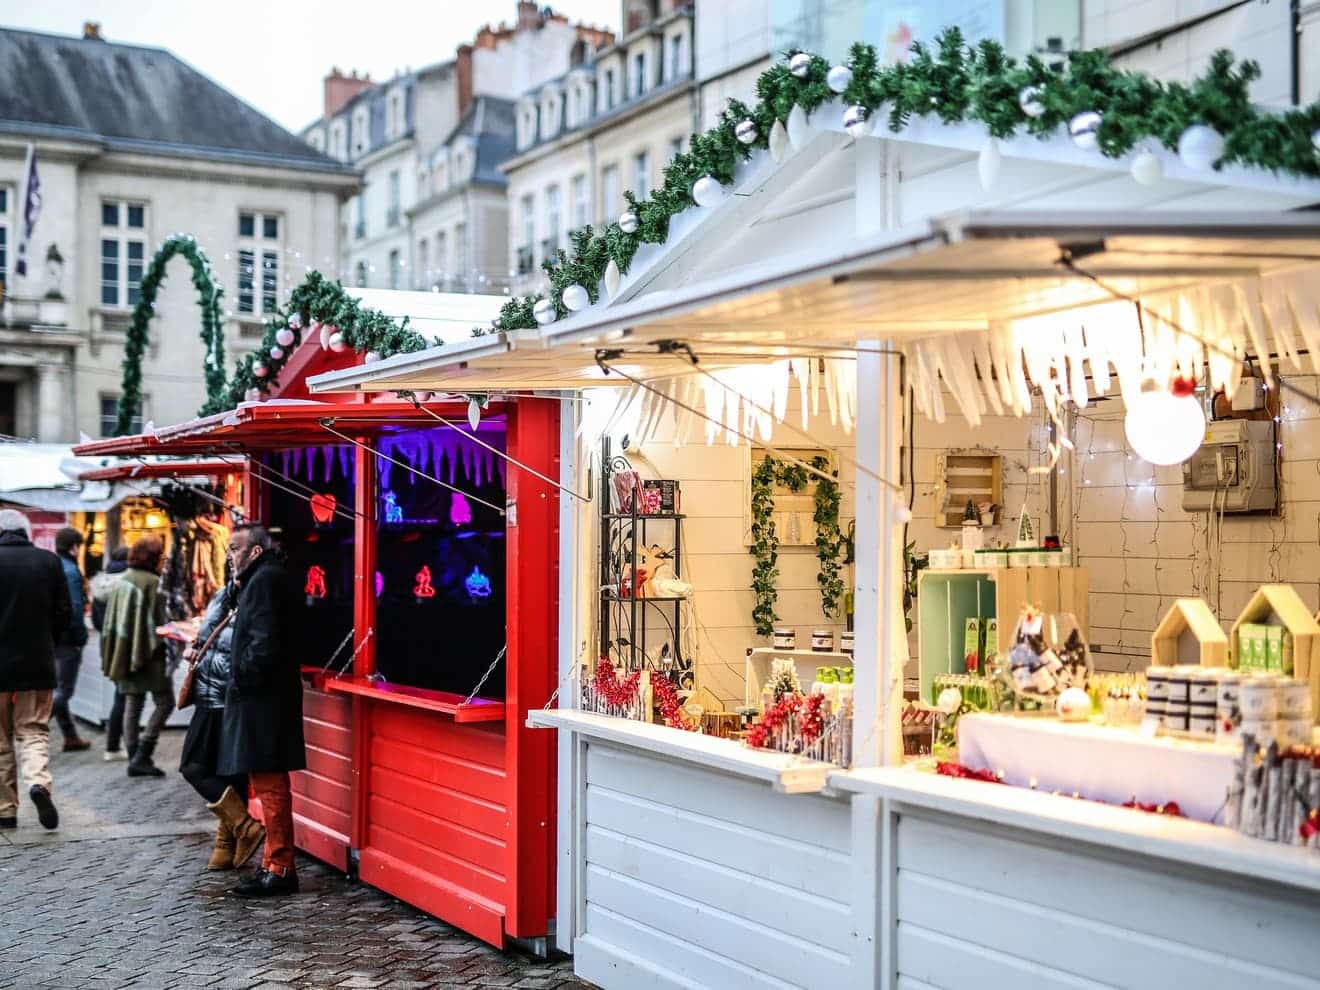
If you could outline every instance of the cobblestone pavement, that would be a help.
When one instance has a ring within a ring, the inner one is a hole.
[[[56,832],[42,830],[30,802],[23,800],[17,831],[0,833],[0,985],[17,988],[57,987],[63,990],[214,988],[229,990],[312,988],[587,988],[573,977],[569,960],[545,962],[498,950],[307,857],[299,855],[300,895],[272,901],[248,902],[228,895],[236,874],[205,872],[214,820],[177,771],[160,780],[126,778],[123,763],[105,764],[101,757],[102,735],[89,733],[97,745],[87,752],[54,755],[55,796],[62,824]],[[156,760],[163,767],[176,768],[183,732],[171,729],[161,741]],[[53,748],[58,748],[59,729],[52,729]]]

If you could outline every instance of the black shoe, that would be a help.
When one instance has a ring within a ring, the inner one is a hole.
[[[0,817],[0,829],[6,829],[11,830],[17,828],[17,817]]]
[[[152,763],[152,758],[156,745],[156,739],[140,739],[127,768],[127,775],[131,777],[165,777],[165,772]]]
[[[37,810],[40,823],[44,827],[49,830],[57,829],[59,822],[59,815],[48,790],[44,786],[34,785],[30,788],[29,796]]]
[[[240,882],[231,892],[237,896],[249,898],[261,898],[291,895],[300,891],[296,872],[291,870],[284,877],[263,869]]]

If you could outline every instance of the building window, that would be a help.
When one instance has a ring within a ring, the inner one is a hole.
[[[400,279],[403,264],[398,249],[390,250],[388,257],[389,277],[389,289],[399,289]]]
[[[325,151],[325,135],[322,130],[318,129],[309,133],[307,137],[308,144],[314,149],[319,152]]]
[[[587,226],[590,222],[590,205],[587,178],[586,174],[580,174],[572,178],[572,221],[574,230]]]
[[[367,284],[367,267],[365,261],[360,260],[356,263],[355,270],[355,285],[360,288],[365,288]]]
[[[366,231],[365,191],[355,196],[353,200],[354,208],[354,238],[358,240],[366,239]]]
[[[119,396],[111,394],[100,393],[99,401],[100,436],[105,437],[112,437],[116,435],[119,415]],[[137,434],[142,432],[143,424],[143,413],[148,403],[148,396],[142,395],[137,413],[132,417],[129,427],[129,434]]]
[[[519,275],[526,275],[533,271],[535,264],[535,202],[533,193],[522,196],[521,203],[522,237],[517,256],[517,270]]]
[[[369,146],[369,115],[367,107],[363,106],[354,111],[352,121],[352,130],[353,156],[358,157],[366,153]]]
[[[633,156],[633,182],[632,186],[635,196],[640,200],[649,196],[650,190],[651,172],[649,151],[642,151]]]
[[[613,108],[615,101],[615,90],[614,86],[615,74],[613,69],[606,69],[604,73],[603,108],[606,112]]]
[[[386,129],[386,140],[392,140],[402,135],[405,131],[404,94],[401,90],[395,90],[389,94],[387,102]]]
[[[346,136],[346,125],[344,120],[336,120],[331,125],[329,135],[329,152],[331,156],[341,161],[345,159],[347,147]]]
[[[136,306],[139,296],[139,288],[145,265],[145,204],[122,201],[103,201],[101,205],[101,304],[107,306]]]
[[[556,185],[548,186],[545,192],[546,224],[546,236],[542,244],[542,258],[552,258],[560,245],[560,229],[561,220],[560,187]]]
[[[669,51],[669,80],[676,80],[686,74],[685,63],[685,35],[677,34],[670,38]]]
[[[239,214],[239,237],[237,289],[239,313],[252,316],[274,314],[278,308],[278,286],[281,250],[280,245],[281,219],[278,215],[244,211]]]
[[[610,165],[603,168],[601,175],[601,210],[604,223],[621,212],[622,205],[619,169],[617,165]]]
[[[631,96],[635,98],[639,97],[647,91],[646,67],[646,59],[645,52],[637,52],[633,58],[633,70],[631,84]]]
[[[386,221],[388,227],[398,226],[400,221],[400,174],[398,170],[393,170],[388,175],[388,195]]]
[[[8,278],[9,214],[9,206],[10,198],[8,188],[0,186],[0,298],[2,300],[8,285]]]
[[[671,139],[668,148],[669,160],[671,161],[682,153],[684,140],[682,136]]]
[[[448,289],[448,251],[447,234],[441,230],[436,236],[435,264],[437,269],[436,283],[443,281]]]
[[[467,286],[468,276],[468,251],[466,239],[466,228],[465,224],[460,223],[455,225],[454,230],[455,276],[462,286]]]
[[[418,242],[417,266],[414,276],[414,283],[417,289],[422,290],[428,288],[432,278],[429,255],[429,243],[425,238]]]

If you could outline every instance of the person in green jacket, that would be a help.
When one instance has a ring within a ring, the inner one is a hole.
[[[128,569],[112,590],[108,601],[100,643],[103,673],[116,684],[117,691],[125,696],[124,737],[130,756],[127,774],[133,777],[163,777],[164,773],[151,761],[160,732],[174,708],[173,690],[167,675],[164,643],[155,630],[166,622],[164,595],[160,592],[159,573],[163,556],[163,543],[157,536],[143,536],[129,550]],[[148,724],[139,738],[139,725],[147,693],[152,696],[154,707]]]

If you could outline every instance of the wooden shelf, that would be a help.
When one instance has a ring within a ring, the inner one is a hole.
[[[372,681],[359,678],[328,679],[325,684],[326,691],[345,693],[403,705],[448,715],[458,723],[497,722],[505,718],[505,702],[477,697],[466,703],[464,696],[452,693]]]
[[[685,514],[665,513],[648,513],[644,514],[620,513],[606,513],[603,518],[618,520],[634,520],[638,521],[657,520],[681,520],[685,518]]]
[[[788,658],[796,661],[800,659],[814,659],[822,661],[832,660],[837,661],[834,665],[853,665],[853,655],[840,652],[825,652],[806,650],[784,650],[771,647],[757,647],[749,651],[751,655]]]
[[[688,600],[686,596],[647,596],[625,597],[613,593],[607,592],[603,596],[612,602],[629,604],[635,601],[639,603],[659,603],[680,602]]]

